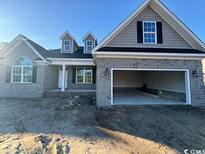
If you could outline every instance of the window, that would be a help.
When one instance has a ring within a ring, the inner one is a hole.
[[[147,22],[149,21],[144,21],[143,24],[143,36],[144,40],[143,38],[144,43],[149,44],[156,44],[157,40],[156,33],[156,23],[155,21]]]
[[[83,67],[80,67],[76,68],[76,83],[92,83],[92,68]]]
[[[88,52],[92,51],[92,50],[94,46],[94,41],[92,40],[87,40],[86,43],[86,52]]]
[[[71,44],[70,40],[64,40],[64,52],[70,52],[71,50]]]
[[[12,82],[15,83],[32,83],[32,60],[30,58],[26,57],[21,57],[16,60],[15,61],[12,66]]]

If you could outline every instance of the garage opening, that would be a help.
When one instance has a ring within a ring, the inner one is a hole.
[[[190,93],[189,79],[188,70],[146,70],[128,69],[126,70],[112,69],[112,95],[111,93],[112,101],[112,105],[155,105],[153,104],[160,105],[160,104],[167,105],[176,105],[191,104]]]

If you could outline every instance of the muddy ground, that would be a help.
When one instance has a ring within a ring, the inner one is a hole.
[[[149,106],[127,107],[118,107],[112,110],[98,110],[93,104],[93,100],[86,98],[79,98],[55,98],[29,99],[0,99],[0,153],[27,153],[65,153],[108,154],[118,154],[151,153],[155,154],[166,153],[183,153],[184,149],[205,149],[205,109],[193,108],[182,106],[163,106],[153,107]]]

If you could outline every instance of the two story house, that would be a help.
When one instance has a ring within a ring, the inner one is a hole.
[[[0,97],[33,97],[54,96],[63,96],[78,95],[96,95],[96,102],[99,107],[110,107],[113,105],[150,105],[160,104],[167,105],[181,105],[204,106],[205,99],[204,68],[205,47],[203,42],[159,0],[145,0],[143,4],[138,8],[106,37],[98,44],[95,35],[89,32],[82,37],[84,46],[79,46],[74,37],[68,32],[63,33],[60,37],[62,43],[60,49],[52,50],[47,50],[23,35],[18,36],[0,51]]]

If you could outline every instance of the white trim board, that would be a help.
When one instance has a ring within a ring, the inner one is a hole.
[[[152,69],[136,68],[111,68],[111,105],[119,105],[117,104],[114,104],[113,99],[113,78],[114,80],[113,75],[115,73],[112,73],[116,70],[129,71],[171,71],[169,72],[174,71],[180,71],[185,73],[185,81],[186,97],[186,105],[191,105],[191,92],[190,81],[189,70],[187,69]],[[157,105],[155,104],[150,104],[151,105]],[[159,104],[162,105],[167,105],[165,104]],[[145,105],[149,105],[149,104],[145,104]],[[121,105],[123,105],[123,104],[118,104]],[[135,105],[139,105],[138,104],[135,104]],[[124,104],[125,105],[126,105],[128,104]],[[141,105],[143,104],[139,104],[140,105]],[[179,104],[174,104],[177,105]],[[169,103],[168,105],[170,105]]]
[[[63,64],[67,65],[71,65],[84,66],[95,66],[94,61],[93,59],[75,59],[63,58],[65,59],[61,58],[48,58],[49,61],[50,59],[50,64],[53,65],[63,65]]]
[[[122,22],[109,34],[93,49],[92,53],[93,53],[110,42],[113,38],[123,30],[129,23],[145,9],[148,5],[153,9],[157,8],[158,7],[167,13],[168,16],[166,17],[161,16],[164,14],[160,14],[160,15],[177,33],[181,36],[194,48],[199,48],[200,46],[200,49],[205,50],[205,46],[203,42],[181,21],[161,2],[158,0],[145,0],[143,4],[138,7],[131,15]],[[181,31],[182,30],[189,35],[191,39],[195,40],[195,42],[199,45],[189,43],[193,41],[187,41],[187,35],[182,34],[175,28],[178,27],[176,26],[181,27]],[[173,20],[177,26],[171,24],[174,24],[169,22],[171,20],[167,20],[168,17]]]
[[[189,54],[177,53],[179,54],[173,53],[154,53],[138,52],[109,52],[103,51],[105,52],[97,52],[93,53],[94,58],[95,57],[102,58],[128,58],[133,59],[137,58],[150,59],[185,59],[198,60],[202,60],[205,56],[205,54]]]

